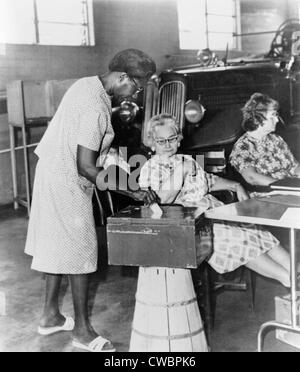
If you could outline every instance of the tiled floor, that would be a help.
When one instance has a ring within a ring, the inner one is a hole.
[[[44,337],[37,335],[36,330],[43,303],[44,283],[43,277],[39,274],[30,270],[30,257],[25,256],[23,252],[27,226],[28,221],[23,210],[16,213],[10,208],[1,208],[0,213],[0,291],[5,293],[7,303],[6,310],[6,316],[0,316],[0,351],[20,351],[24,352],[43,351],[63,351],[70,352],[75,351],[70,344],[70,335],[65,333]],[[217,300],[216,320],[211,342],[212,351],[228,352],[255,351],[257,334],[260,324],[268,320],[274,319],[274,296],[286,294],[286,290],[279,284],[259,277],[257,281],[255,313],[251,310],[249,296],[244,292],[232,292],[226,291],[219,294]],[[128,351],[135,300],[134,298],[137,281],[136,277],[122,275],[121,269],[117,267],[110,267],[105,271],[101,266],[99,272],[91,277],[90,305],[92,322],[96,330],[113,342],[118,351]],[[299,350],[276,340],[274,330],[265,337],[265,351],[299,351]],[[63,311],[72,315],[72,308],[70,290],[66,279],[64,285]]]

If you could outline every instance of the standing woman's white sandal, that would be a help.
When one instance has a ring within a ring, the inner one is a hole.
[[[91,352],[115,352],[116,350],[113,346],[110,341],[100,336],[98,336],[98,337],[88,344],[87,345],[76,340],[73,340],[72,345],[74,347]],[[108,349],[103,349],[104,345],[106,344],[108,343],[113,347]]]
[[[75,323],[72,317],[70,317],[66,316],[65,319],[66,317],[65,323],[61,326],[47,327],[43,327],[39,326],[38,329],[38,333],[41,335],[51,335],[58,332],[67,331],[73,331],[74,327],[75,327]]]

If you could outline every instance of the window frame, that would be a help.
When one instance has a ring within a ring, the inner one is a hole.
[[[231,35],[234,39],[234,44],[231,50],[241,51],[242,49],[241,39],[234,35],[241,35],[241,13],[240,0],[231,0],[234,1],[234,15],[230,16],[230,15],[220,13],[216,14],[208,11],[208,0],[204,0],[204,4],[205,12],[203,16],[205,23],[205,33],[206,45],[199,49],[210,48],[210,39],[211,35],[217,34],[221,34],[223,35],[227,34]],[[209,29],[209,16],[217,16],[221,18],[223,17],[230,18],[234,18],[235,29],[233,32],[211,31]],[[186,48],[180,47],[181,50],[194,50],[196,49]],[[181,31],[179,28],[179,40],[181,45]],[[226,45],[225,48],[221,50],[226,50]],[[221,49],[211,49],[214,50],[219,50]]]
[[[48,21],[40,21],[38,15],[38,7],[37,0],[32,0],[33,12],[33,19],[34,33],[32,42],[25,42],[3,43],[6,44],[31,45],[46,46],[61,46],[84,47],[91,47],[95,46],[95,32],[94,25],[93,0],[82,0],[82,4],[85,5],[85,15],[86,19],[82,23],[76,22]],[[45,43],[41,42],[40,31],[39,24],[67,25],[80,26],[86,27],[87,36],[86,37],[86,43],[79,44],[75,44],[65,43],[59,44],[54,41],[51,43]]]

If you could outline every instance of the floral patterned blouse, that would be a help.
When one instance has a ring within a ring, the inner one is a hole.
[[[218,176],[206,173],[196,161],[189,155],[177,154],[168,159],[163,158],[158,155],[154,155],[151,159],[147,161],[141,169],[139,183],[141,188],[146,188],[150,186],[154,191],[158,191],[162,189],[162,185],[170,176],[174,171],[174,169],[184,161],[188,164],[190,171],[186,177],[182,188],[175,200],[174,203],[189,207],[200,207],[204,211],[208,209],[222,205],[222,203],[212,196],[208,194],[218,178]]]
[[[236,143],[233,148],[230,158],[231,165],[240,173],[248,167],[253,167],[257,173],[272,177],[276,179],[282,179],[288,177],[296,177],[295,171],[299,164],[293,155],[290,149],[284,140],[279,136],[273,133],[269,134],[261,139],[256,139],[249,135],[249,133],[245,133]]]

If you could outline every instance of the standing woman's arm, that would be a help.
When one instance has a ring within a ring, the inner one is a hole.
[[[107,189],[121,193],[139,201],[143,201],[148,204],[154,203],[157,199],[156,194],[151,190],[139,190],[135,191],[129,190],[127,186],[128,174],[124,170],[120,169],[114,173],[117,177],[106,177],[108,171],[103,168],[96,167],[96,164],[98,156],[98,152],[89,149],[83,146],[78,145],[77,150],[77,168],[79,175],[87,179],[94,184],[101,190],[105,190]],[[126,182],[126,185],[123,183]]]
[[[98,156],[98,153],[80,145],[78,145],[77,150],[77,168],[79,175],[87,179],[91,182],[96,185],[96,180],[99,173],[99,172],[103,171],[103,168],[98,168],[96,165],[97,160]]]

